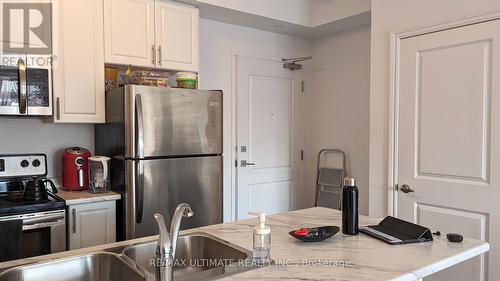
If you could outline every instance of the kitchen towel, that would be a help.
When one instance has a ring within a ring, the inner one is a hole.
[[[20,258],[21,254],[21,243],[23,220],[9,220],[7,221],[0,221],[0,235],[1,239],[0,244],[0,262],[12,260]]]

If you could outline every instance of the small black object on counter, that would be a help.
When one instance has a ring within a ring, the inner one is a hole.
[[[448,233],[446,236],[449,242],[459,243],[463,241],[463,236],[459,234],[453,233]]]
[[[350,235],[356,235],[359,233],[358,224],[358,202],[359,192],[356,186],[356,182],[354,178],[345,177],[344,181],[344,185],[342,195],[342,233]]]

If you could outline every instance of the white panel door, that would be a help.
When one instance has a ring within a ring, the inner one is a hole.
[[[429,227],[444,234],[454,232],[462,234],[466,237],[485,240],[491,243],[491,252],[425,279],[462,281],[481,280],[500,280],[500,226],[500,175],[498,171],[500,167],[500,56],[500,21],[492,21],[404,39],[401,44],[399,92],[397,174],[398,187],[396,208],[398,217]]]
[[[54,94],[55,107],[54,122],[81,123],[105,123],[104,70],[103,20],[103,0],[73,0],[71,1],[57,1],[58,16],[54,18],[54,53],[56,57],[53,64]]]
[[[302,107],[301,72],[283,69],[281,62],[242,56],[237,56],[236,61],[237,130],[237,151],[238,158],[236,195],[237,201],[237,219],[248,218],[248,211],[257,211],[269,213],[276,213],[292,210],[303,197],[301,193],[301,173],[300,152],[302,145]],[[248,166],[242,165],[242,161],[247,161]]]
[[[161,68],[188,71],[198,71],[198,27],[199,13],[197,8],[167,1],[158,0],[156,3],[156,37],[157,53],[157,67]]]
[[[131,64],[137,66],[152,67],[156,65],[155,59],[154,24],[154,16],[155,0],[105,0],[104,3],[105,61],[106,63],[127,65]]]

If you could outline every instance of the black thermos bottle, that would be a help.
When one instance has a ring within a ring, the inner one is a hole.
[[[358,224],[358,202],[359,192],[354,178],[345,177],[344,181],[344,185],[342,195],[342,233],[350,235],[356,235],[359,233]]]

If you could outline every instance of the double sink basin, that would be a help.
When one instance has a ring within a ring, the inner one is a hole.
[[[91,281],[112,280],[135,281],[154,280],[156,240],[149,242],[131,245],[122,249],[121,254],[109,252],[100,252],[60,259],[17,267],[5,271],[0,274],[0,281],[12,281],[16,280],[29,281]],[[179,237],[174,265],[174,280],[196,281],[217,278],[251,269],[247,262],[251,257],[251,253],[240,247],[205,233],[193,233]]]

